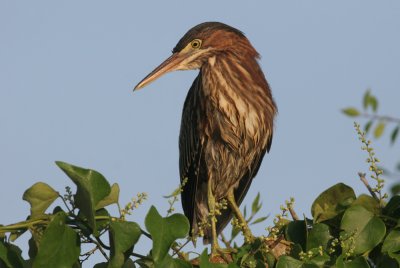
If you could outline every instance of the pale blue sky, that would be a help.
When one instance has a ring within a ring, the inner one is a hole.
[[[273,144],[244,202],[249,204],[259,190],[262,194],[263,214],[279,212],[279,205],[291,196],[296,197],[296,213],[310,215],[309,208],[319,192],[338,182],[344,182],[355,188],[358,193],[366,192],[357,177],[357,172],[366,170],[365,153],[361,151],[351,120],[340,113],[341,108],[351,105],[358,105],[365,90],[370,87],[383,105],[381,112],[399,116],[400,82],[400,1],[331,1],[324,4],[320,1],[252,1],[250,5],[232,1],[66,1],[28,1],[23,2],[0,0],[0,172],[1,190],[0,199],[1,225],[25,219],[29,209],[28,204],[21,200],[24,190],[40,179],[63,193],[64,185],[73,185],[54,164],[55,159],[99,170],[112,182],[118,182],[121,188],[121,203],[125,203],[138,192],[147,192],[150,198],[130,219],[143,224],[144,215],[152,203],[165,213],[168,203],[161,197],[171,192],[178,185],[178,137],[183,101],[197,71],[176,72],[165,76],[141,91],[133,93],[132,89],[143,77],[169,55],[181,36],[192,26],[205,21],[221,21],[242,30],[262,56],[260,63],[272,88],[279,110]],[[391,148],[386,140],[374,143],[378,155],[389,168],[398,160],[399,145]],[[262,225],[255,232],[263,233]]]

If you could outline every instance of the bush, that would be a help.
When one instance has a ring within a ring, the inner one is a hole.
[[[95,268],[108,267],[199,267],[203,268],[224,267],[275,267],[280,268],[303,267],[335,267],[346,268],[383,267],[387,268],[400,267],[400,196],[396,195],[390,198],[382,192],[384,181],[381,177],[383,170],[378,166],[379,162],[369,141],[359,125],[355,124],[358,135],[368,156],[367,160],[374,185],[369,185],[366,173],[359,173],[360,179],[365,185],[369,193],[356,196],[352,188],[342,183],[334,185],[320,194],[311,206],[312,218],[299,219],[293,208],[295,200],[291,199],[281,209],[281,214],[274,217],[273,226],[266,228],[269,234],[256,238],[255,242],[238,245],[234,241],[241,229],[234,223],[230,238],[220,237],[228,250],[226,254],[210,257],[205,249],[194,258],[185,251],[180,239],[188,239],[189,223],[183,214],[172,214],[174,205],[181,191],[181,186],[170,196],[170,208],[166,217],[162,217],[154,206],[150,208],[144,221],[144,229],[138,223],[126,220],[126,216],[147,198],[143,192],[121,209],[119,201],[119,184],[111,185],[99,172],[56,161],[57,166],[76,184],[76,192],[72,193],[71,188],[66,187],[66,193],[62,195],[44,182],[38,182],[25,191],[23,198],[31,207],[27,220],[4,226],[0,225],[0,267],[80,267],[96,252],[100,252],[104,257],[105,262],[96,264]],[[13,243],[19,236],[28,231],[32,234],[29,243],[29,260],[24,260],[21,255],[22,251]],[[246,207],[243,213],[250,224],[258,224],[264,221],[267,217],[256,217],[261,207],[259,194],[251,205],[251,214],[247,217]],[[152,239],[152,249],[146,256],[136,253],[133,248],[138,247],[143,239]],[[378,100],[368,93],[364,99],[364,109],[371,107],[376,112]],[[117,204],[119,211],[119,216],[110,215],[107,206]],[[360,112],[354,108],[348,108],[343,111],[350,116],[361,116]],[[48,212],[49,207],[58,199],[62,201],[62,206],[56,206],[52,212]],[[382,127],[378,124],[375,128],[375,137],[379,137]],[[391,139],[396,141],[398,126],[392,132]],[[82,252],[84,244],[93,245],[89,251]],[[367,122],[368,131],[374,121]]]

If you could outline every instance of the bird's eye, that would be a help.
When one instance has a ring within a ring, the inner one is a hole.
[[[194,49],[199,49],[201,46],[202,41],[198,39],[194,39],[191,43],[191,47]]]

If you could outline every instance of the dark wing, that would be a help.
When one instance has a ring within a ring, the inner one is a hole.
[[[273,138],[272,131],[268,139],[266,148],[263,148],[255,158],[252,163],[249,170],[241,179],[238,186],[234,191],[235,199],[238,206],[241,204],[250,187],[251,183],[253,179],[257,174],[262,162],[264,156],[266,152],[269,152],[272,142],[272,136]],[[222,211],[222,213],[217,219],[217,233],[219,234],[225,227],[230,221],[233,215],[231,209],[229,208]]]
[[[195,213],[195,198],[199,180],[199,169],[201,157],[201,147],[198,127],[199,123],[198,112],[199,107],[197,101],[196,95],[197,87],[200,86],[201,80],[200,73],[193,83],[189,91],[184,104],[179,140],[179,148],[180,156],[179,160],[181,183],[185,179],[187,179],[186,183],[183,188],[181,195],[183,210],[192,227]]]

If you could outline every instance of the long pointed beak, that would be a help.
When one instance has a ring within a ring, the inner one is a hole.
[[[141,81],[135,86],[134,90],[137,90],[142,88],[149,84],[168,72],[170,72],[178,69],[180,63],[182,62],[183,58],[179,53],[174,53],[157,67]]]

